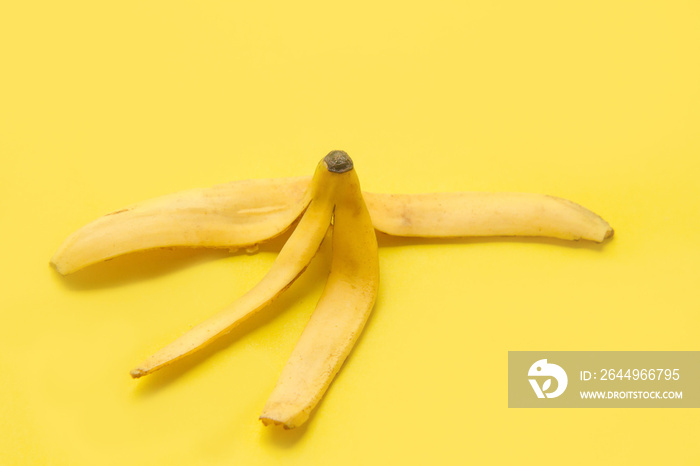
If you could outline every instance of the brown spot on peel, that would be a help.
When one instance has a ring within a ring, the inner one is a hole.
[[[126,208],[128,209],[123,209],[112,212],[105,215],[106,216],[113,215],[129,211],[130,209]]]

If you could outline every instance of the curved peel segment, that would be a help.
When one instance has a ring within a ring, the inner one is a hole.
[[[329,174],[319,167],[312,182],[311,191],[311,202],[294,231],[277,257],[270,270],[259,283],[231,305],[209,319],[193,328],[176,340],[151,356],[140,365],[130,372],[132,377],[137,378],[146,375],[194,352],[230,331],[243,321],[263,308],[292,284],[295,279],[304,271],[316,253],[328,230],[333,212],[334,184],[328,182]]]
[[[51,262],[61,274],[71,273],[90,265],[127,253],[163,247],[195,247],[236,248],[250,246],[272,238],[284,232],[303,212],[311,199],[306,194],[310,177],[287,178],[238,181],[206,188],[185,191],[152,199],[108,214],[86,225],[69,236],[58,249]]]
[[[292,353],[260,417],[264,425],[277,424],[289,429],[303,424],[326,391],[356,342],[369,316],[377,296],[379,273],[376,236],[354,170],[337,176],[345,177],[344,187],[340,190],[335,209],[332,242],[333,255],[330,274],[326,286],[315,310]]]
[[[391,235],[413,237],[440,237],[505,236],[531,236],[550,237],[571,240],[583,239],[600,242],[613,235],[613,230],[607,222],[593,212],[568,200],[542,194],[514,193],[462,192],[458,193],[410,194],[383,194],[365,193],[365,198],[376,229]]]

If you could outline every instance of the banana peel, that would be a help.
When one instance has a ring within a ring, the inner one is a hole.
[[[281,234],[297,221],[297,225],[267,274],[258,284],[232,304],[149,357],[129,373],[135,378],[142,377],[185,357],[212,342],[261,310],[286,289],[303,273],[331,228],[333,256],[327,284],[317,305],[260,416],[264,424],[294,428],[304,423],[327,389],[357,340],[376,300],[379,278],[376,231],[398,236],[438,238],[477,236],[541,236],[572,240],[582,239],[601,242],[615,233],[606,221],[586,208],[567,200],[541,194],[464,192],[406,195],[362,193],[352,160],[344,151],[332,151],[318,165],[313,177],[240,181],[163,196],[107,214],[73,233],[61,245],[51,260],[59,274],[68,274],[93,264],[131,252],[164,247],[250,248]]]

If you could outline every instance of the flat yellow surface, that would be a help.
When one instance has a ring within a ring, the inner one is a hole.
[[[4,1],[0,7],[0,248],[2,255],[0,306],[0,465],[172,465],[485,464],[546,464],[557,459],[569,464],[698,464],[698,410],[610,409],[515,410],[507,408],[507,350],[699,350],[700,310],[697,286],[700,257],[700,3],[694,1],[396,2],[101,2]],[[322,290],[329,259],[326,246],[306,274],[261,316],[191,359],[136,382],[127,372],[143,358],[244,293],[264,275],[282,244],[273,242],[255,255],[205,251],[159,251],[118,259],[63,278],[47,265],[50,257],[67,234],[104,213],[161,194],[234,180],[311,174],[318,160],[333,148],[350,152],[365,189],[383,193],[475,190],[541,192],[571,199],[604,216],[617,232],[605,245],[544,240],[486,239],[439,241],[380,239],[381,290],[376,307],[360,341],[309,423],[297,431],[266,428],[256,419]]]

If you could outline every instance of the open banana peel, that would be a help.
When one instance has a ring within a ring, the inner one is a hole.
[[[332,230],[332,262],[327,283],[315,310],[291,355],[260,417],[264,425],[277,424],[291,429],[303,424],[320,400],[353,347],[373,307],[378,292],[379,276],[376,230],[392,235],[413,237],[540,236],[574,240],[582,239],[601,242],[613,235],[611,226],[596,214],[570,201],[545,195],[516,193],[479,193],[475,192],[402,195],[363,193],[351,159],[344,151],[332,151],[319,163],[313,177],[241,181],[168,195],[128,207],[106,215],[71,234],[58,249],[51,262],[59,273],[68,274],[93,264],[131,252],[164,247],[250,248],[281,234],[297,221],[296,227],[266,275],[258,284],[229,306],[152,355],[131,371],[132,378],[142,377],[191,354],[225,334],[262,309],[292,284],[304,271],[318,250],[328,231]]]

